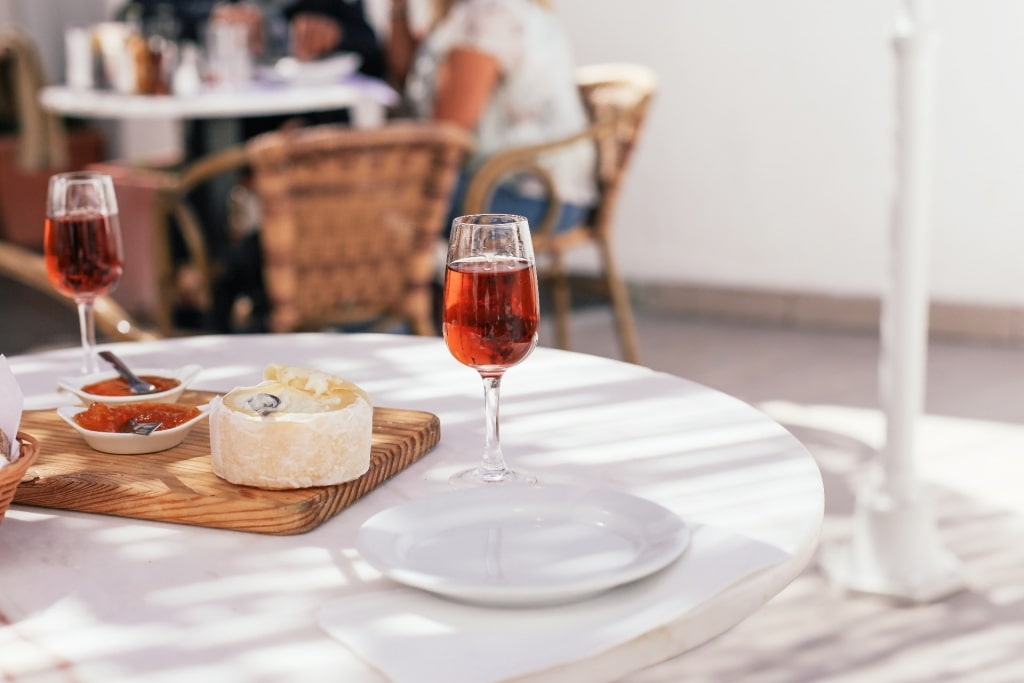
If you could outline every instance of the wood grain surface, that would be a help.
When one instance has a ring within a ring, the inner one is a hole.
[[[425,455],[440,440],[440,422],[436,415],[420,411],[375,407],[370,470],[356,480],[333,486],[274,491],[231,484],[212,473],[208,420],[199,422],[181,445],[163,452],[141,455],[112,455],[93,450],[54,410],[26,412],[20,428],[40,441],[40,453],[15,492],[14,503],[267,534],[284,535],[303,533],[323,523]],[[202,404],[217,394],[191,391],[182,396],[181,403]]]

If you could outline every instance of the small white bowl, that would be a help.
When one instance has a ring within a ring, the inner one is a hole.
[[[158,376],[179,380],[178,386],[164,391],[145,394],[137,394],[121,396],[106,396],[93,394],[83,391],[82,387],[98,382],[117,378],[119,374],[112,370],[70,378],[58,378],[58,389],[72,393],[85,403],[101,403],[109,405],[142,402],[153,402],[174,403],[178,401],[188,386],[198,375],[202,366],[191,364],[177,369],[143,368],[131,368],[139,376]]]
[[[175,447],[185,439],[193,426],[208,416],[209,404],[198,406],[200,414],[192,419],[174,428],[154,431],[149,436],[130,433],[117,433],[96,431],[85,429],[74,420],[74,416],[88,408],[84,406],[63,406],[57,409],[58,415],[83,436],[88,445],[98,451],[120,455],[131,455],[153,453]]]

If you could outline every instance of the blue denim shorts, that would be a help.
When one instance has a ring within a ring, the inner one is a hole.
[[[531,229],[538,229],[548,208],[549,199],[526,196],[505,185],[496,187],[486,212],[493,213],[514,214],[524,216],[528,221]],[[555,233],[564,231],[585,221],[591,208],[571,203],[562,203],[560,218],[554,229]],[[451,201],[451,207],[444,233],[446,237],[450,234],[452,222],[462,214],[462,205],[465,194],[472,178],[464,171],[460,176]]]

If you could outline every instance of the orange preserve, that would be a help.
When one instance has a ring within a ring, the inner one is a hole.
[[[95,402],[74,417],[75,422],[85,429],[103,432],[121,432],[132,418],[139,422],[162,422],[157,431],[170,429],[185,423],[201,413],[197,407],[177,404],[150,402],[143,402],[111,406]]]
[[[91,394],[101,396],[125,396],[133,394],[124,378],[118,377],[113,379],[101,381],[83,386],[82,391]],[[160,376],[142,375],[141,379],[148,382],[156,387],[155,392],[162,392],[178,386],[181,381],[174,379]]]

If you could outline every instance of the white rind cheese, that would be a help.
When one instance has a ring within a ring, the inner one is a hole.
[[[287,489],[338,484],[358,478],[369,469],[372,434],[372,404],[366,392],[354,384],[326,373],[289,366],[267,365],[262,383],[252,387],[239,387],[212,402],[210,412],[211,456],[214,473],[232,483],[271,489]]]

